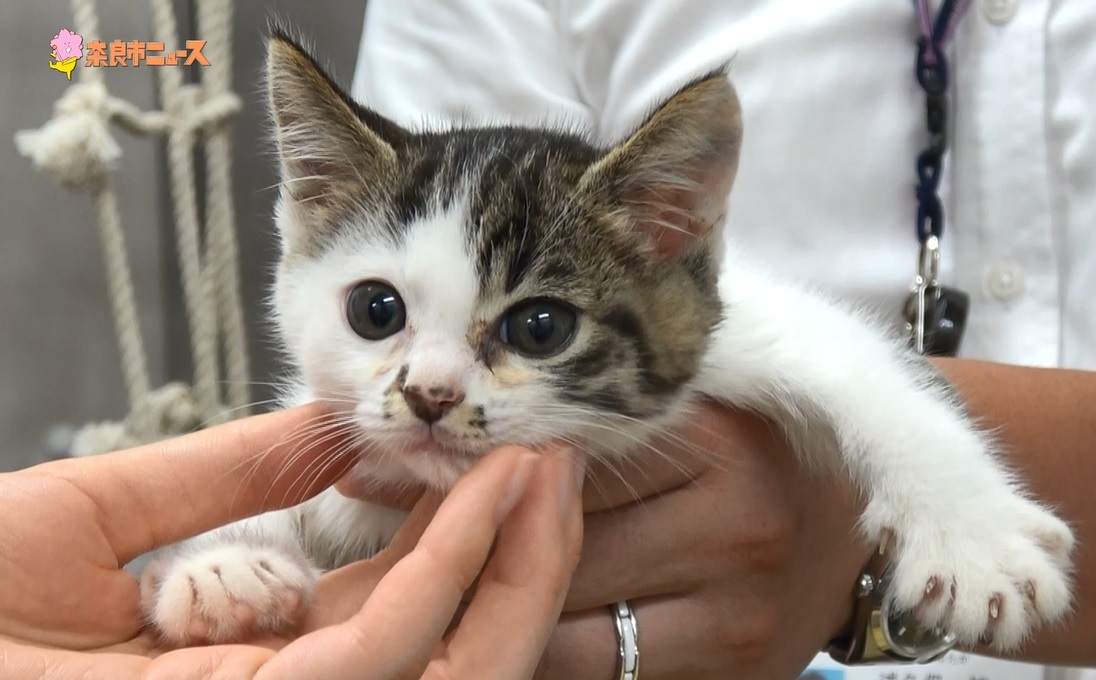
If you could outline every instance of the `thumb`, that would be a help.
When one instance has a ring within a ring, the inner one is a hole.
[[[101,528],[122,563],[148,551],[252,515],[297,504],[323,490],[347,470],[356,457],[351,422],[328,413],[322,405],[314,403],[282,411],[242,419],[188,435],[119,452],[75,460],[58,461],[29,469],[27,474],[43,474],[66,481],[94,503]]]

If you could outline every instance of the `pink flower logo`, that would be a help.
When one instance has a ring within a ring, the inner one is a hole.
[[[50,68],[65,73],[68,80],[71,80],[71,74],[83,54],[83,37],[66,29],[61,29],[57,35],[53,37],[50,43],[52,49],[51,56],[56,60],[50,62]]]

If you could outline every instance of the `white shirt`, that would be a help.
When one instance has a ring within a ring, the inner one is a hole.
[[[649,0],[370,0],[352,94],[371,107],[407,126],[466,119],[539,124],[546,120],[587,127],[607,141],[622,138],[656,102],[699,73],[728,60],[744,113],[744,143],[729,213],[728,236],[780,271],[874,306],[900,323],[898,311],[915,273],[918,247],[914,227],[914,160],[926,141],[923,94],[912,75],[917,25],[911,0]],[[1018,364],[1096,369],[1096,3],[1085,0],[975,0],[952,41],[951,143],[941,190],[946,212],[942,279],[971,295],[971,311],[961,355]],[[1026,680],[1043,676],[1035,667],[989,662],[988,680]],[[940,680],[971,680],[970,665],[951,664],[939,667]],[[1047,678],[1096,678],[1048,673]]]

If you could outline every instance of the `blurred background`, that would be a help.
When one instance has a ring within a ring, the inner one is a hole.
[[[128,411],[93,204],[88,192],[68,192],[16,151],[13,136],[17,130],[42,127],[50,118],[53,104],[69,84],[61,74],[48,68],[50,39],[62,28],[73,28],[72,7],[66,0],[0,0],[0,330],[0,472],[15,469],[55,457],[72,429],[90,421],[121,419]],[[309,2],[241,0],[234,3],[233,88],[245,103],[233,126],[233,187],[255,401],[264,400],[279,369],[262,312],[275,250],[271,217],[276,171],[268,140],[260,77],[266,19],[272,12],[294,24],[316,45],[320,58],[332,66],[340,83],[350,86],[366,1],[313,0]],[[171,380],[191,381],[190,349],[175,253],[171,205],[163,141],[132,136],[120,128],[113,129],[124,154],[114,178],[137,294],[138,309],[154,387]],[[104,39],[151,40],[149,6],[145,0],[97,0]],[[146,111],[159,108],[156,68],[103,68],[109,91]],[[195,9],[191,0],[173,0],[181,39],[196,38]]]

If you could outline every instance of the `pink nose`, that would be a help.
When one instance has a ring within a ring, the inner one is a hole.
[[[438,421],[448,412],[463,401],[465,395],[461,391],[446,387],[432,387],[425,389],[417,385],[406,385],[402,391],[405,401],[416,416],[428,424],[432,424]]]

